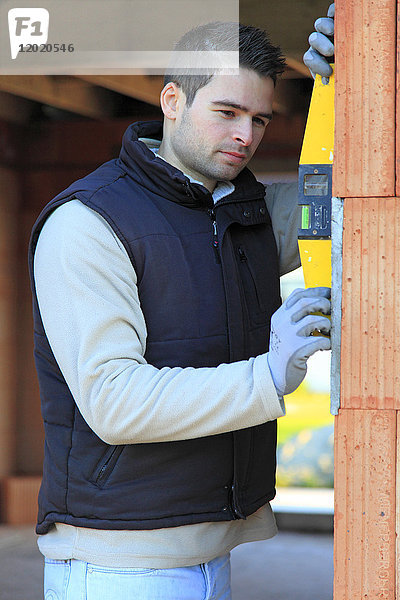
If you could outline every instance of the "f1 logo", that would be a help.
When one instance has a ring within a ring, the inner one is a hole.
[[[8,11],[8,21],[11,52],[11,58],[16,59],[21,46],[25,46],[28,43],[35,43],[46,44],[48,39],[49,19],[49,13],[47,9],[43,8],[13,8]]]

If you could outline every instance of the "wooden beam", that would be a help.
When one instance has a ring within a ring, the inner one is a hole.
[[[20,175],[12,169],[0,167],[0,211],[1,215],[0,224],[0,412],[1,416],[0,425],[1,450],[0,455],[0,477],[11,474],[15,467],[16,443],[16,408],[18,372],[17,363],[17,347],[16,330],[18,322],[17,313],[17,283],[15,275],[17,271],[18,229],[18,215]]]
[[[160,93],[163,86],[163,76],[150,76],[142,75],[128,76],[114,75],[95,76],[79,76],[79,78],[94,85],[100,86],[136,99],[146,102],[155,106],[159,106]],[[281,82],[277,87],[273,107],[274,112],[281,114],[288,114],[292,111],[294,102],[290,95],[286,94],[285,82]],[[283,79],[289,79],[302,78],[306,76],[306,71],[310,75],[307,68],[294,59],[289,59],[291,67],[284,72]]]
[[[0,92],[0,120],[12,123],[23,124],[28,122],[31,116],[35,104],[27,99],[21,97],[17,97],[8,93]]]
[[[302,78],[311,78],[311,74],[308,68],[303,62],[295,58],[286,55],[285,59],[288,67],[285,71],[282,76],[283,79]]]
[[[92,85],[75,77],[61,76],[15,76],[0,76],[0,91],[5,92],[21,97],[32,100],[87,117],[98,119],[108,117],[112,115],[111,107],[108,99],[103,92]]]
[[[163,87],[163,76],[157,76],[135,75],[132,76],[126,75],[92,75],[90,76],[79,76],[80,79],[91,84],[105,88],[148,103],[159,107],[160,93]]]

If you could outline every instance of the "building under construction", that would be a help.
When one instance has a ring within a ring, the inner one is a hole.
[[[397,460],[400,400],[400,323],[396,312],[400,302],[400,154],[398,74],[399,49],[398,1],[390,0],[337,0],[335,20],[335,138],[333,189],[343,221],[336,242],[342,248],[336,260],[333,286],[342,293],[333,308],[342,318],[336,325],[336,344],[333,350],[338,367],[333,374],[333,385],[340,404],[335,421],[335,600],[400,599],[400,505],[400,471]],[[124,129],[133,120],[159,118],[158,97],[163,82],[160,76],[28,76],[0,75],[0,326],[0,436],[1,520],[6,524],[34,522],[36,515],[36,496],[40,481],[43,439],[38,388],[33,360],[31,302],[27,270],[27,245],[32,224],[43,206],[61,189],[117,154]],[[273,176],[274,180],[292,180],[296,174],[312,81],[301,60],[314,19],[326,13],[328,3],[320,1],[266,3],[265,12],[259,2],[246,0],[240,3],[242,21],[267,28],[288,55],[288,68],[278,88],[274,109],[277,113],[251,166],[261,176]]]

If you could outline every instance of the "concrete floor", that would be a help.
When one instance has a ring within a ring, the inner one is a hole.
[[[333,542],[331,533],[306,533],[283,531],[270,541],[245,544],[232,551],[232,587],[234,600],[332,600],[333,560]],[[42,589],[42,558],[36,546],[36,537],[31,527],[15,528],[0,525],[0,600],[39,600],[43,598]]]
[[[233,600],[333,600],[333,535],[325,533],[307,533],[283,531],[274,538],[270,540],[245,544],[236,548],[231,554]]]

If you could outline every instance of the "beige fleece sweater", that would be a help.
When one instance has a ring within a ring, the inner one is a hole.
[[[54,354],[82,415],[97,435],[110,444],[142,443],[186,439],[210,435],[247,427],[280,417],[284,414],[284,406],[277,396],[269,371],[265,355],[213,368],[155,368],[145,362],[146,326],[137,291],[135,272],[122,244],[103,218],[74,199],[57,209],[48,219],[40,235],[35,255],[35,282],[42,319]],[[225,553],[240,543],[269,538],[277,532],[271,508],[268,504],[247,519],[218,523],[208,523],[146,531],[106,531],[58,524],[47,534],[38,538],[39,548],[46,557],[56,559],[75,558],[106,566],[164,568],[198,564]],[[293,210],[296,200],[294,185],[269,186],[266,198],[280,252],[282,273],[298,266],[297,247],[291,241],[297,238],[297,217]]]

